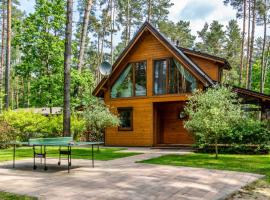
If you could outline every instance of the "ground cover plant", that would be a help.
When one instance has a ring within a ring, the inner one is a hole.
[[[35,197],[31,197],[23,195],[19,195],[6,192],[4,192],[0,191],[0,200],[37,200],[37,198]]]
[[[140,153],[125,152],[121,152],[120,150],[124,150],[124,148],[100,148],[98,151],[98,148],[94,148],[95,153],[94,151],[95,160],[111,160],[119,158],[137,155]],[[72,148],[72,158],[77,159],[91,159],[91,149],[89,148],[83,148],[75,147],[77,148]],[[21,147],[16,150],[16,159],[21,159],[30,158],[33,156],[33,152],[31,147]],[[7,161],[12,160],[13,156],[13,151],[12,147],[7,149],[0,149],[0,162],[3,161]],[[58,148],[56,147],[47,147],[47,153],[48,157],[58,157]]]

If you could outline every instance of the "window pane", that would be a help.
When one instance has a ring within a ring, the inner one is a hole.
[[[114,84],[111,91],[111,96],[112,98],[123,97],[129,97],[133,96],[133,73],[132,66],[130,63],[126,69],[125,69],[117,80]]]
[[[135,63],[135,96],[145,96],[146,94],[146,62],[138,62],[140,63]]]
[[[118,110],[120,122],[120,124],[119,128],[122,129],[120,128],[125,129],[132,129],[132,108],[122,108],[118,109]]]
[[[173,59],[171,59],[170,64],[170,68],[169,72],[170,72],[169,78],[170,82],[169,86],[170,88],[170,93],[190,93],[194,91],[197,87],[197,82],[194,76],[189,73],[177,60]]]
[[[173,61],[174,60],[170,60],[169,75],[169,93],[172,94],[180,93],[182,92],[181,87],[182,81],[179,70],[177,68]]]
[[[157,60],[159,61],[154,61],[154,94],[166,94],[166,78],[167,64],[166,60]]]

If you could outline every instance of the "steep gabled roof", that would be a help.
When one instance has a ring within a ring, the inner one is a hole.
[[[177,48],[178,48],[184,52],[187,56],[192,55],[203,58],[212,60],[216,62],[218,62],[222,65],[220,65],[222,68],[230,70],[231,68],[231,67],[227,60],[223,58],[209,54],[204,52],[198,51],[194,49],[185,48],[183,47],[177,46]]]
[[[112,68],[112,75],[121,62],[125,57],[134,45],[139,39],[143,33],[143,32],[147,30],[152,34],[165,46],[177,56],[185,65],[191,73],[196,75],[201,82],[206,86],[214,85],[215,83],[205,72],[186,55],[183,51],[183,49],[177,47],[173,44],[161,33],[157,30],[154,26],[147,22],[145,22],[140,28],[135,35],[128,45],[120,55],[113,65]],[[93,95],[98,96],[106,83],[108,79],[109,78],[103,78],[101,81],[93,91]],[[223,58],[222,61],[224,61],[224,65],[226,65],[226,63]],[[221,58],[217,59],[221,61]]]

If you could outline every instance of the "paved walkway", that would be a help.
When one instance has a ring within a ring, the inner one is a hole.
[[[66,173],[65,167],[56,167],[57,159],[48,159],[49,169],[46,173],[41,168],[34,172],[31,169],[32,159],[17,161],[17,170],[11,169],[11,162],[5,162],[0,165],[0,190],[21,194],[25,194],[39,197],[40,199],[59,200],[77,199],[81,200],[85,199],[112,200],[124,199],[133,200],[211,200],[222,199],[239,189],[243,186],[254,181],[262,176],[253,174],[203,169],[198,168],[165,166],[135,163],[137,161],[164,155],[164,151],[149,151],[144,154],[118,159],[111,161],[96,161],[96,168],[89,167],[91,161],[81,160],[73,160],[73,168],[70,174]],[[166,154],[171,153],[176,153],[183,154],[187,152],[180,152],[167,151]]]

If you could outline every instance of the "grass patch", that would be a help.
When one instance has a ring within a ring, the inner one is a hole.
[[[23,195],[19,195],[5,192],[1,192],[0,190],[0,200],[37,200],[37,198],[35,197],[31,197]]]
[[[94,148],[94,156],[95,160],[101,160],[103,161],[126,157],[140,154],[139,153],[135,153],[129,152],[131,153],[123,152],[119,152],[117,151],[124,150],[124,148],[100,148],[99,152],[97,149],[98,148]],[[91,159],[91,148],[75,147],[77,148],[72,148],[72,158],[79,159]],[[16,160],[28,158],[32,158],[33,156],[33,152],[31,147],[22,147],[16,149]],[[0,162],[3,161],[8,161],[13,159],[13,148],[7,148],[9,149],[4,149],[0,150]],[[58,153],[58,148],[56,147],[47,147],[47,156],[50,157],[54,157],[58,158],[59,154]],[[66,148],[62,147],[63,151]],[[36,149],[39,150],[39,148]]]
[[[255,173],[265,175],[265,181],[270,185],[270,155],[245,155],[223,154],[219,155],[219,159],[215,159],[214,154],[195,154],[191,154],[181,155],[165,155],[160,157],[142,161],[140,161],[141,163],[158,164],[164,165],[181,166],[195,167],[211,169],[225,170]]]

